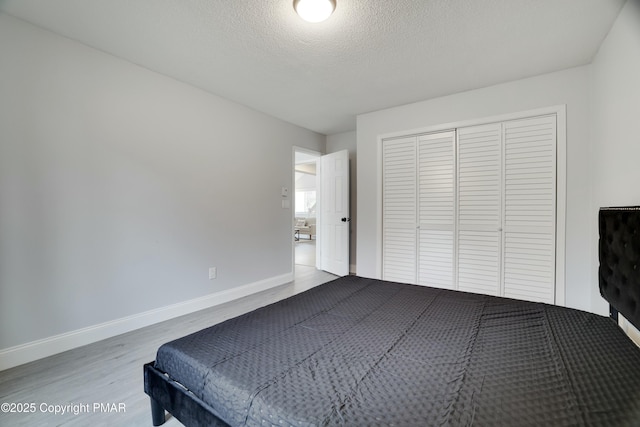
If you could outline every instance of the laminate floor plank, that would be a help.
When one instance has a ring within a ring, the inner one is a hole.
[[[133,331],[0,372],[0,403],[35,403],[37,409],[32,413],[10,413],[0,412],[0,426],[134,426],[152,426],[149,400],[143,389],[143,364],[155,359],[155,354],[159,346],[166,342],[296,294],[336,278],[335,276],[311,267],[296,265],[294,281],[250,296]],[[52,414],[50,405],[67,406],[65,414]],[[165,426],[174,427],[183,425],[168,414]]]

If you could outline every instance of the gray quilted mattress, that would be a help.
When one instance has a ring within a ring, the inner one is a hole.
[[[610,319],[584,312],[542,304],[352,277],[345,277],[166,344],[158,350],[155,365],[212,407],[216,416],[232,426],[310,426],[333,425],[358,426],[515,426],[640,425],[640,351]]]

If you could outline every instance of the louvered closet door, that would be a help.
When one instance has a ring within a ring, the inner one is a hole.
[[[383,278],[385,280],[416,284],[417,240],[417,224],[416,137],[390,140],[384,140],[382,145],[383,167]]]
[[[419,222],[418,241],[418,284],[441,288],[454,289],[455,285],[454,273],[455,187],[455,131],[418,136],[418,218]]]
[[[551,303],[555,303],[555,250],[556,198],[556,116],[504,122],[505,158],[505,190],[504,249],[504,296],[514,298]]]
[[[500,295],[501,291],[501,177],[502,159],[501,124],[491,124],[458,129],[458,232],[457,241],[458,257],[457,262],[458,290],[493,295]]]

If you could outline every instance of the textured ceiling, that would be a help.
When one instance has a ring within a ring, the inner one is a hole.
[[[319,133],[331,134],[355,129],[355,115],[589,63],[618,15],[625,0],[337,0],[337,9],[328,21],[309,25],[294,14],[291,0],[0,0],[1,11],[145,67]]]

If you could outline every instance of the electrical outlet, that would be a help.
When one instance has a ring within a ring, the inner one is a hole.
[[[217,267],[210,267],[209,270],[209,278],[210,280],[218,278],[217,277]]]

